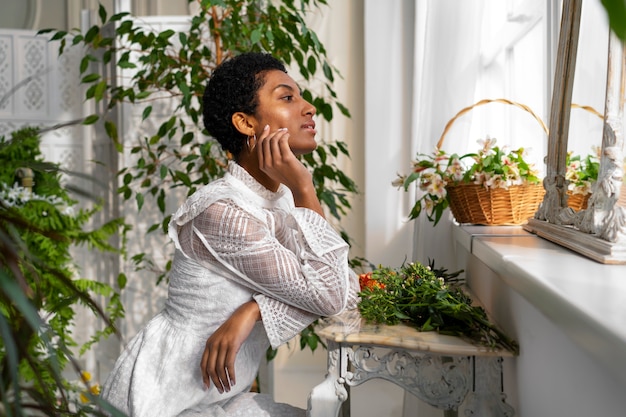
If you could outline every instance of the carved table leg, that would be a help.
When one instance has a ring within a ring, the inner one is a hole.
[[[325,380],[321,383],[313,388],[308,399],[308,404],[307,417],[338,417],[342,403],[348,399],[348,393],[344,384],[344,377],[347,370],[347,366],[348,362],[344,348],[343,349],[339,343],[328,341],[328,363],[327,367],[328,371]]]
[[[474,389],[469,395],[467,406],[465,412],[465,416],[488,417],[512,417],[515,413],[513,407],[506,403],[506,396],[503,391],[502,382],[502,358],[494,357],[473,357],[474,371]]]

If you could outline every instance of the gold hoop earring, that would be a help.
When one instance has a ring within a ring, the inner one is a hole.
[[[252,146],[250,144],[250,136],[247,136],[246,144],[249,152],[251,152],[255,149],[256,143],[256,134],[253,135],[254,142]]]

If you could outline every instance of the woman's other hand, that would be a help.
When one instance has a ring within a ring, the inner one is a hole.
[[[260,311],[256,301],[251,300],[238,308],[207,340],[201,362],[201,375],[207,390],[211,385],[211,380],[219,393],[228,392],[236,384],[235,365],[236,356],[242,344],[250,334],[256,322],[261,319]]]

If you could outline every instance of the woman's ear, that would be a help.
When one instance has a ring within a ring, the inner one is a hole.
[[[246,136],[252,136],[255,132],[254,128],[254,124],[252,123],[251,116],[246,114],[242,112],[237,112],[232,115],[231,120],[236,129],[242,134]]]

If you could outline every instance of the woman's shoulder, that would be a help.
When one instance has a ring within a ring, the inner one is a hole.
[[[177,210],[172,216],[171,220],[179,225],[183,225],[206,210],[212,205],[221,200],[237,200],[239,192],[225,176],[221,178],[213,181],[208,184],[203,186],[186,199],[186,200]]]

